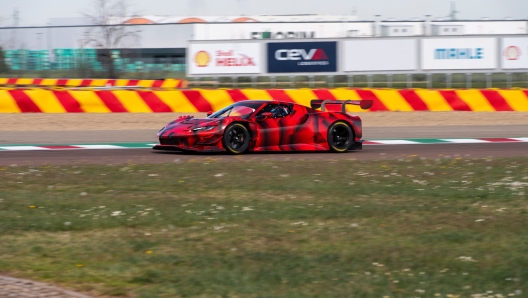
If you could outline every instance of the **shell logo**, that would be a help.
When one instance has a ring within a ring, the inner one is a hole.
[[[504,51],[504,53],[503,53],[507,60],[517,60],[521,55],[521,50],[519,47],[515,46],[508,46]]]
[[[208,52],[204,51],[201,51],[197,52],[194,58],[194,60],[198,67],[207,67],[211,60],[210,54]]]

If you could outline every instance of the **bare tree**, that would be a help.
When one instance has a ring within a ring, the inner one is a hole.
[[[86,18],[88,18],[91,25],[95,25],[85,31],[84,42],[84,47],[93,47],[102,50],[102,59],[103,65],[106,69],[109,78],[117,78],[114,61],[112,54],[112,49],[122,48],[138,42],[139,40],[139,31],[134,31],[132,25],[126,25],[122,24],[133,14],[130,11],[130,6],[126,0],[92,0],[92,8],[87,12],[83,13]]]

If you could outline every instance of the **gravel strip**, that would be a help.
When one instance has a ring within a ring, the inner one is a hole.
[[[8,277],[0,276],[0,298],[9,297],[28,297],[71,298],[92,298],[89,296],[62,289],[42,283],[26,280]]]

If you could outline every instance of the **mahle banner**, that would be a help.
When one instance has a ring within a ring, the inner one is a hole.
[[[493,69],[497,68],[497,44],[495,38],[469,38],[445,38],[423,39],[421,47],[422,49],[422,69],[427,70],[462,70],[485,69]]]

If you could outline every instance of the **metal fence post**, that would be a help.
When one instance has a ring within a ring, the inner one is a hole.
[[[407,88],[412,88],[412,78],[411,74],[406,74],[407,82]]]
[[[239,78],[235,77],[232,77],[232,84],[233,88],[237,88],[238,86],[238,81],[237,79]]]
[[[353,79],[353,75],[348,75],[348,87],[353,87],[354,83]]]
[[[257,77],[253,76],[252,79],[252,88],[256,88],[256,85]]]
[[[449,88],[447,89],[451,88],[451,73],[447,73],[446,76],[446,88]]]
[[[270,79],[272,88],[275,89],[276,89],[276,82],[275,78],[276,80],[275,76],[271,76]]]
[[[387,77],[387,86],[388,88],[392,88],[392,74],[388,74]]]
[[[492,75],[491,73],[487,73],[486,76],[486,88],[491,88],[492,86]]]
[[[367,84],[369,88],[372,88],[373,83],[372,82],[372,76],[373,75],[369,74],[367,76]]]
[[[198,87],[200,86],[200,77],[196,77],[195,80],[195,86]]]
[[[511,75],[512,75],[511,73],[507,73],[506,75],[507,83],[507,88],[511,88],[512,86],[512,79]]]
[[[295,78],[294,76],[290,76],[290,87],[293,88],[295,87]]]
[[[329,87],[332,88],[334,87],[334,79],[333,81],[334,77],[332,76],[328,76],[328,78],[327,82]]]
[[[310,76],[309,77],[309,87],[312,88],[314,87],[314,76],[312,75]]]
[[[214,83],[214,87],[217,88],[218,88],[219,84],[219,77],[214,77],[215,82]]]
[[[427,88],[430,89],[432,88],[432,74],[428,73],[426,74],[427,78]]]
[[[472,87],[471,84],[472,83],[471,80],[472,76],[471,78],[471,73],[466,73],[466,89],[470,89]]]

